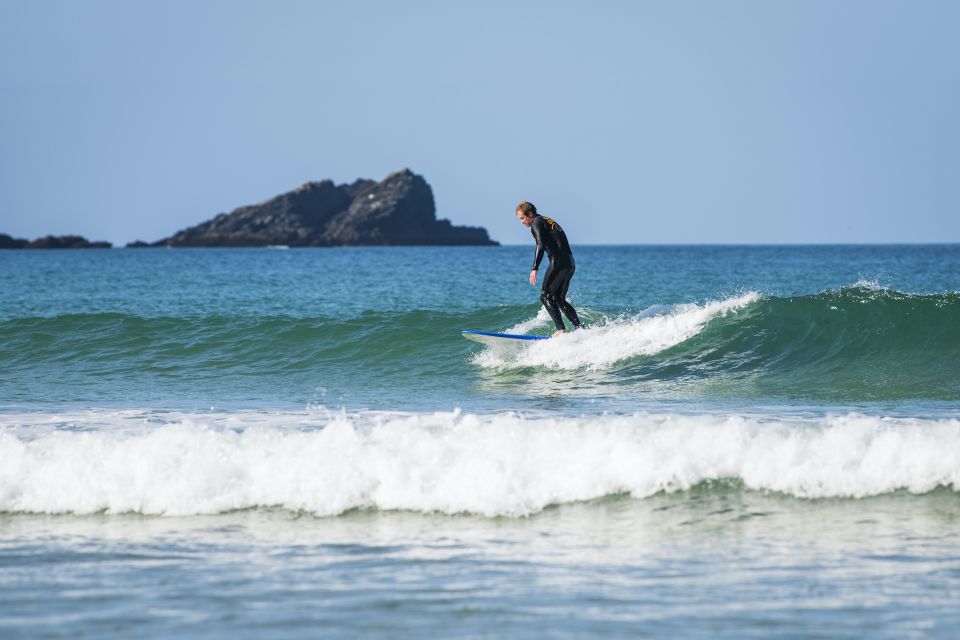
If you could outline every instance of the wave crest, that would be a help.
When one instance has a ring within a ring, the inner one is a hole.
[[[698,334],[710,320],[741,308],[760,299],[759,293],[751,292],[732,298],[700,304],[695,303],[652,307],[636,316],[611,319],[596,325],[564,335],[552,340],[519,345],[519,349],[512,345],[488,347],[474,356],[474,363],[485,368],[545,367],[557,369],[580,369],[601,370],[635,357],[652,355],[679,344]],[[507,333],[524,333],[549,319],[542,309],[536,318],[507,329]]]
[[[146,426],[134,415],[92,420],[139,427],[85,431],[29,428],[6,426],[0,432],[0,512],[206,514],[261,507],[277,507],[329,517],[357,508],[525,517],[553,505],[625,493],[637,498],[688,489],[709,481],[738,480],[748,489],[779,492],[801,498],[860,498],[900,490],[921,494],[942,486],[960,490],[960,420],[923,420],[850,415],[810,420],[777,421],[738,416],[644,414],[574,418],[531,418],[511,414],[452,414],[339,414],[327,418],[289,414],[230,414],[226,416],[179,416],[159,426]]]

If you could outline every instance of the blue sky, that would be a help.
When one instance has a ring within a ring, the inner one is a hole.
[[[563,223],[574,243],[959,242],[960,232],[960,3],[951,1],[555,2],[71,2],[0,0],[0,231],[23,237],[72,233],[122,244],[135,239],[154,240],[243,204],[257,203],[309,180],[377,178],[406,166],[425,176],[434,189],[439,215],[462,224],[482,224],[502,243],[529,243],[529,233],[513,219],[513,205],[527,198]]]

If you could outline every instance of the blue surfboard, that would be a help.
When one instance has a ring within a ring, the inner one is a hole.
[[[549,339],[549,336],[538,336],[515,334],[510,334],[484,331],[464,330],[462,332],[463,337],[484,344],[507,344],[511,343],[518,344],[524,341],[536,341]]]

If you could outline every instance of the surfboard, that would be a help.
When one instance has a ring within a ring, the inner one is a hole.
[[[549,336],[537,336],[517,334],[509,334],[485,331],[463,330],[462,334],[464,338],[475,341],[480,343],[493,345],[498,344],[518,344],[523,341],[536,341],[549,339]]]

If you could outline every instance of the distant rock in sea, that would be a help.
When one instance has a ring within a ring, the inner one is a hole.
[[[88,248],[112,248],[112,243],[102,241],[92,242],[81,236],[70,235],[62,236],[55,236],[49,235],[35,240],[31,242],[25,239],[17,239],[5,234],[0,234],[0,249],[16,249],[20,248],[33,249],[65,249]]]
[[[437,220],[432,190],[424,178],[406,169],[390,174],[381,182],[361,179],[349,184],[336,185],[330,180],[306,183],[293,191],[275,197],[263,203],[239,208],[228,214],[222,213],[210,220],[148,245],[138,240],[127,247],[160,246],[292,246],[395,245],[497,245],[482,227],[455,226],[445,219]]]
[[[29,240],[14,238],[6,234],[0,234],[0,249],[15,249],[24,248],[29,244]]]

